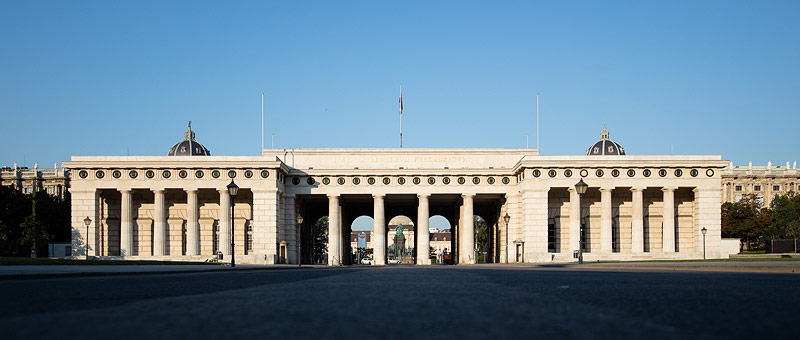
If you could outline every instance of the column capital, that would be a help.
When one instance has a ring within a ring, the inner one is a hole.
[[[326,196],[330,199],[336,198],[337,200],[340,196],[340,194],[329,194]]]
[[[386,194],[372,194],[372,197],[375,199],[385,199]]]
[[[432,194],[417,194],[417,197],[420,199],[429,199],[431,195]]]
[[[611,191],[616,187],[612,186],[602,186],[598,189],[602,192],[603,191]]]
[[[473,198],[477,195],[475,194],[469,193],[465,193],[460,196],[463,198]]]
[[[664,192],[673,192],[678,189],[676,188],[678,187],[669,186],[665,187],[663,187],[660,189]]]
[[[130,194],[132,191],[132,189],[128,188],[119,188],[118,191],[122,193],[126,193]]]
[[[184,191],[188,193],[189,192],[195,192],[195,193],[200,189],[194,188],[185,188]]]
[[[633,192],[646,190],[645,189],[648,187],[640,186],[634,186],[636,187],[632,187],[629,189]]]
[[[155,193],[164,193],[165,189],[161,188],[151,188],[150,190]]]

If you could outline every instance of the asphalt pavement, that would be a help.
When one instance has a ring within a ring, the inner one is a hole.
[[[304,268],[289,270],[230,270],[157,274],[94,276],[15,280],[0,280],[0,322],[5,340],[61,337],[82,338],[302,338],[343,339],[458,338],[660,338],[793,338],[797,333],[796,311],[800,300],[800,275],[782,274],[631,270],[576,269],[567,267],[454,266],[401,266],[379,267],[356,266],[343,268]]]

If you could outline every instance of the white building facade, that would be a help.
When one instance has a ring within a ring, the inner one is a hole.
[[[600,147],[621,149],[617,153],[574,156],[542,156],[534,149],[264,149],[261,156],[214,156],[196,155],[156,156],[75,156],[64,165],[71,171],[73,250],[75,256],[134,259],[206,260],[221,252],[225,262],[230,258],[232,236],[237,262],[257,264],[312,263],[316,244],[311,231],[318,218],[328,216],[327,264],[334,266],[350,264],[350,226],[355,218],[366,215],[374,219],[373,239],[375,264],[386,264],[388,221],[401,214],[413,220],[417,264],[430,264],[428,217],[439,214],[450,221],[454,263],[470,264],[476,261],[473,215],[480,215],[490,226],[488,262],[505,263],[573,262],[573,252],[582,247],[585,260],[683,259],[702,258],[704,248],[708,258],[728,257],[720,249],[720,205],[722,201],[721,172],[728,163],[719,156],[629,156],[614,142]],[[226,187],[233,180],[240,188],[235,200],[231,231],[231,200]],[[189,153],[194,149],[210,154],[204,147],[196,148],[192,131],[187,131]],[[582,198],[576,193],[575,184],[581,179],[590,186]],[[182,148],[177,144],[170,151],[171,155]]]

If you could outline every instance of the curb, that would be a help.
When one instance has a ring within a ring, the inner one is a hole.
[[[87,272],[65,273],[52,273],[30,274],[14,274],[0,275],[0,281],[19,280],[44,279],[61,278],[92,277],[128,276],[137,275],[171,274],[194,273],[203,273],[229,271],[249,271],[272,270],[289,270],[307,268],[314,268],[312,267],[299,267],[273,267],[232,269],[228,267],[224,268],[209,269],[176,270],[154,271],[117,272]]]
[[[719,272],[759,273],[800,273],[800,267],[794,266],[614,266],[592,265],[590,266],[564,266],[559,268],[599,270],[624,270],[633,271],[640,270],[663,271],[696,271]]]

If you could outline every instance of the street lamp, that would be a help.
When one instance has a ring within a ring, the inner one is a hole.
[[[238,193],[239,187],[234,183],[233,178],[230,184],[227,185],[228,192],[230,196],[231,205],[230,238],[231,244],[230,242],[231,256],[231,268],[235,267],[235,259],[234,226],[234,215],[235,199]]]
[[[86,258],[86,260],[89,260],[89,227],[92,221],[88,216],[83,220],[86,226],[87,230],[85,242]]]
[[[506,213],[503,217],[503,219],[505,223],[506,231],[505,236],[505,253],[506,263],[508,263],[508,243],[509,227],[509,223],[511,218],[507,211]]]
[[[303,221],[304,220],[301,214],[296,215],[297,229],[297,236],[295,241],[296,245],[296,258],[299,266],[301,265],[300,246],[300,244],[301,228]]]
[[[582,227],[580,224],[581,219],[580,214],[582,197],[586,192],[588,188],[588,184],[586,184],[581,178],[575,186],[576,191],[579,195],[578,204],[578,210],[579,214],[578,218],[580,227],[579,230],[578,258],[579,264],[583,264],[583,255],[582,257],[583,249],[583,236],[580,230]]]
[[[702,236],[703,234],[703,258],[705,261],[706,257],[706,238],[707,228],[703,227],[701,230]]]

